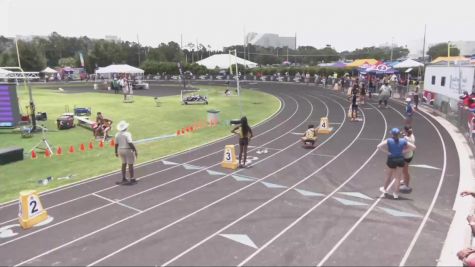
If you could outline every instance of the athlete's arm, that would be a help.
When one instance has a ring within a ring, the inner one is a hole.
[[[389,154],[389,152],[387,148],[387,140],[382,141],[380,144],[378,144],[377,148],[382,151],[388,154]]]

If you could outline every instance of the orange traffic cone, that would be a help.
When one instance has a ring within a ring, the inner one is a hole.
[[[51,151],[48,149],[46,149],[45,152],[45,158],[47,158],[51,157]]]
[[[37,155],[34,149],[33,151],[32,149],[31,154],[31,159],[37,159]]]
[[[102,139],[99,144],[99,148],[104,148],[104,143]]]
[[[73,145],[71,145],[69,149],[69,153],[74,153],[75,151],[75,149]]]
[[[94,147],[92,142],[90,142],[88,148],[90,149],[88,150],[93,150]]]
[[[115,146],[115,140],[113,137],[110,142],[110,146],[113,147]]]
[[[62,154],[62,150],[61,146],[58,146],[58,148],[56,152],[56,155],[61,156]]]
[[[85,146],[82,142],[80,146],[80,151],[84,152],[85,150]]]

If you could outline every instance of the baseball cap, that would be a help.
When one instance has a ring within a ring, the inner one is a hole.
[[[409,97],[404,100],[407,102],[411,102],[411,98]]]
[[[400,133],[400,130],[397,128],[392,128],[391,130],[391,134],[396,135]]]

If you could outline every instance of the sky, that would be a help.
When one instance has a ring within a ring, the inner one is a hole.
[[[351,50],[368,46],[377,46],[385,43],[411,47],[422,46],[425,25],[427,25],[427,44],[450,41],[475,41],[475,0],[430,1],[426,0],[399,0],[395,1],[375,0],[296,0],[292,1],[250,0],[231,1],[221,0],[183,0],[179,1],[161,0],[81,0],[75,1],[53,0],[0,0],[0,35],[11,37],[18,35],[36,35],[45,36],[55,31],[64,36],[87,36],[93,38],[103,38],[107,35],[117,36],[122,40],[137,41],[137,37],[142,45],[156,46],[163,42],[175,41],[180,44],[182,35],[184,45],[190,42],[209,45],[214,49],[221,49],[225,46],[244,43],[244,33],[252,32],[263,33],[276,33],[282,36],[297,36],[297,46],[308,45],[320,48],[329,44],[338,51]]]

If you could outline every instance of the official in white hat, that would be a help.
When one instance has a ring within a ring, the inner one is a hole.
[[[130,124],[125,121],[120,121],[117,126],[118,133],[115,136],[116,143],[115,146],[115,153],[116,157],[120,157],[122,164],[122,180],[115,183],[118,184],[126,184],[128,185],[137,183],[134,177],[134,170],[133,166],[138,155],[137,150],[133,143],[131,133],[127,131]],[[128,164],[130,180],[126,179],[126,170]]]

